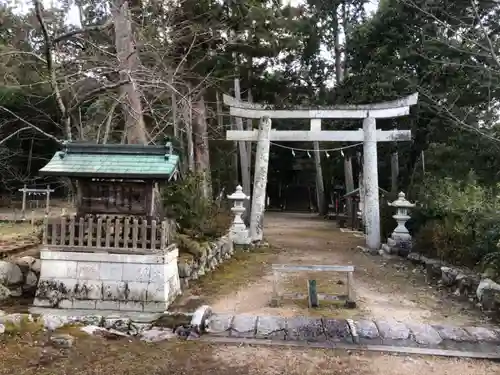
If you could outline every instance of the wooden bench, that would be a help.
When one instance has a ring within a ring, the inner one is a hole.
[[[305,295],[295,293],[292,296],[279,293],[279,273],[300,272],[340,272],[347,273],[347,281],[346,285],[347,289],[347,295],[328,296],[323,294],[322,299],[329,300],[336,300],[338,301],[345,300],[345,306],[349,308],[356,308],[354,285],[354,266],[330,265],[302,265],[280,264],[272,264],[273,276],[273,297],[271,305],[275,307],[279,306],[280,301],[284,296],[291,297],[294,299],[303,299]],[[317,284],[315,279],[308,279],[307,286],[308,291],[307,296],[309,307],[318,307],[321,294],[317,294]]]

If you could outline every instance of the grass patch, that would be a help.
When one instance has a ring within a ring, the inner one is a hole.
[[[342,319],[356,319],[363,316],[362,311],[356,308],[352,309],[346,308],[343,301],[334,301],[320,300],[318,308],[309,308],[307,299],[289,299],[283,298],[280,302],[279,308],[290,308],[300,311],[300,315],[316,317],[320,317]]]
[[[30,223],[26,222],[27,223],[0,223],[0,241],[10,241],[8,242],[26,239],[26,237],[35,235],[40,228],[35,225],[33,228]]]
[[[9,335],[20,335],[25,333],[29,333],[34,334],[43,331],[43,323],[37,320],[31,320],[27,318],[29,317],[22,315],[19,322],[13,321],[6,321],[3,323],[5,327],[5,333]]]
[[[74,324],[66,325],[55,330],[54,332],[60,334],[68,334],[74,337],[81,337],[79,338],[90,336],[85,332],[80,329],[85,325],[76,323]]]
[[[202,296],[207,302],[218,296],[228,295],[238,289],[243,287],[265,275],[269,271],[269,266],[278,254],[279,250],[272,247],[260,247],[245,251],[236,251],[232,258],[220,264],[215,270],[208,272],[203,276],[197,280],[191,281],[189,290],[191,294]]]

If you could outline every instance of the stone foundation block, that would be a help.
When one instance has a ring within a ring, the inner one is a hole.
[[[161,312],[165,311],[181,291],[177,265],[178,249],[170,250],[166,253],[141,255],[69,252],[53,250],[49,247],[41,250],[41,273],[33,306],[69,309],[97,309],[104,310]]]

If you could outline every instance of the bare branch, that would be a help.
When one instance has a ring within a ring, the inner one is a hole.
[[[53,64],[53,59],[51,47],[52,45],[50,37],[43,17],[42,10],[42,6],[39,0],[34,0],[35,10],[36,17],[41,27],[44,39],[45,45],[45,50],[47,69],[49,73],[50,77],[51,85],[55,95],[57,104],[63,118],[65,127],[66,136],[70,142],[72,138],[71,134],[70,119],[66,110],[60,91],[57,80],[56,72],[55,68]]]
[[[87,26],[83,28],[71,31],[58,36],[54,38],[53,37],[52,44],[54,45],[62,41],[70,38],[77,35],[87,33],[94,31],[101,31],[105,30],[111,26],[113,24],[111,20],[110,20],[105,23],[101,25],[95,25]]]
[[[24,128],[20,129],[12,134],[11,134],[5,139],[0,142],[0,144],[4,142],[5,140],[10,138],[14,135],[29,128],[31,128],[44,135],[44,136],[53,140],[62,145],[62,141],[58,139],[54,136],[42,130],[42,129],[26,120],[21,117],[15,113],[5,107],[1,106],[0,105],[0,110],[6,111],[8,113],[15,117],[22,122],[28,126]]]
[[[79,107],[83,104],[97,95],[107,91],[115,89],[130,83],[130,79],[126,78],[128,79],[121,80],[115,83],[107,85],[103,85],[100,87],[90,91],[86,93],[84,97],[77,101],[70,109],[70,111],[71,111]]]

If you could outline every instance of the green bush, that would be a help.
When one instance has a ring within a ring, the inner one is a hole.
[[[181,181],[172,184],[166,187],[163,192],[163,201],[165,210],[168,216],[175,218],[179,226],[179,233],[187,235],[192,238],[201,241],[217,238],[226,234],[231,224],[231,216],[227,202],[223,202],[219,207],[212,199],[205,199],[200,195],[202,181],[200,175],[190,174]]]
[[[418,251],[432,257],[438,257],[454,264],[482,268],[491,266],[500,268],[500,251],[497,245],[500,238],[500,205],[494,189],[485,188],[478,183],[474,175],[470,174],[463,182],[449,179],[428,179],[421,187],[419,197],[420,208],[413,215],[413,226],[415,246]]]

